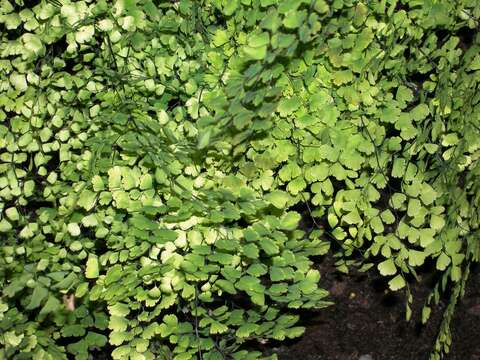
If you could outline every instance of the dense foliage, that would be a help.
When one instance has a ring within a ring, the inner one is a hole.
[[[1,0],[0,5],[0,287],[0,358],[29,359],[91,358],[96,348],[107,349],[114,359],[251,359],[262,357],[251,340],[263,342],[300,336],[304,329],[297,325],[299,308],[319,308],[330,305],[311,257],[332,251],[342,272],[356,265],[366,271],[374,265],[389,281],[390,289],[406,291],[408,318],[412,299],[408,284],[425,262],[434,263],[440,279],[424,308],[422,320],[427,321],[431,307],[444,293],[451,297],[431,358],[439,358],[450,346],[449,327],[455,304],[467,280],[470,264],[480,258],[479,224],[480,128],[480,4],[475,0],[333,0],[188,0],[46,1]]]

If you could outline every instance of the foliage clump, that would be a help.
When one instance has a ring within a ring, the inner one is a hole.
[[[451,286],[451,298],[432,357],[437,359],[450,348],[449,323],[473,262],[480,260],[479,217],[480,93],[479,4],[473,0],[452,1],[254,0],[153,1],[149,0],[88,1],[44,0],[32,5],[19,0],[4,0],[0,6],[0,200],[0,287],[0,355],[5,358],[63,359],[69,355],[86,360],[95,349],[108,348],[114,359],[186,359],[259,358],[250,341],[282,340],[302,335],[296,309],[328,307],[327,292],[319,287],[320,275],[311,258],[332,251],[342,272],[355,265],[366,271],[375,265],[393,290],[406,290],[408,318],[412,299],[407,282],[425,262],[433,262],[441,278],[424,307],[423,320],[427,321],[432,304]],[[298,226],[303,215],[311,225]]]

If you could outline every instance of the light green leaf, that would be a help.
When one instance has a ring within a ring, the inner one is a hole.
[[[406,199],[406,198],[405,194],[401,193],[396,193],[392,195],[391,199],[391,203],[392,207],[396,209],[400,209],[404,203]]]
[[[286,192],[278,190],[275,190],[265,196],[265,199],[277,208],[281,209],[285,208],[286,203],[289,201],[290,197]]]
[[[286,213],[281,220],[281,228],[284,230],[294,230],[297,226],[301,218],[300,214],[294,211],[289,211],[291,212]]]
[[[250,36],[247,41],[248,46],[255,48],[261,47],[265,46],[269,44],[270,40],[268,32],[260,32],[262,33],[257,33]]]
[[[394,261],[392,258],[390,258],[378,264],[378,270],[380,271],[381,275],[385,276],[390,275],[394,275],[397,271]]]
[[[431,228],[425,228],[423,229],[419,229],[420,245],[425,248],[435,241],[434,237],[435,233],[435,230]]]
[[[396,291],[403,288],[406,284],[404,278],[402,277],[403,276],[399,274],[397,275],[389,281],[389,287],[392,291]]]
[[[0,220],[0,233],[5,233],[11,230],[12,229],[12,225],[4,218],[5,219]]]
[[[420,104],[416,106],[411,112],[412,119],[416,120],[414,121],[419,121],[425,119],[429,114],[429,109],[427,105],[425,104]]]
[[[239,0],[230,0],[226,1],[224,6],[223,8],[223,12],[226,16],[230,16],[234,14],[239,5]]]
[[[210,143],[210,139],[212,132],[212,130],[210,129],[206,129],[208,130],[201,131],[198,136],[197,148],[201,150],[202,149],[206,148]]]
[[[125,317],[130,313],[130,309],[128,305],[120,302],[115,303],[115,304],[108,307],[109,311],[110,314],[116,316],[121,317]]]
[[[5,213],[8,218],[13,221],[18,221],[20,218],[20,216],[17,209],[14,207],[12,207],[5,210]],[[0,231],[1,233],[1,228]]]
[[[141,214],[135,214],[131,217],[130,221],[135,228],[142,230],[154,230],[158,228],[158,224],[145,216]]]
[[[408,253],[409,254],[408,261],[411,266],[420,266],[424,263],[426,255],[424,252],[411,249],[410,249]]]
[[[302,177],[298,177],[291,181],[290,181],[288,185],[287,186],[287,191],[293,195],[297,195],[297,194],[305,189],[307,185],[305,181]]]
[[[237,293],[237,292],[232,283],[226,280],[220,279],[215,282],[215,283],[218,287],[228,293],[233,295]]]
[[[286,99],[282,99],[279,104],[277,109],[280,114],[280,116],[284,117],[292,113],[297,110],[300,106],[300,99],[297,97],[294,97]]]
[[[244,46],[243,49],[245,55],[253,60],[262,60],[266,57],[267,51],[267,46],[256,47]]]
[[[419,213],[422,206],[419,200],[417,199],[410,199],[408,204],[407,213],[410,217],[415,217]]]
[[[446,254],[443,251],[437,259],[436,266],[436,267],[438,270],[443,271],[450,265],[451,261],[450,257]]]
[[[81,231],[79,225],[76,223],[69,223],[67,227],[68,232],[73,236],[75,237],[80,235]]]
[[[458,135],[455,133],[452,133],[445,135],[442,140],[442,145],[445,146],[449,146],[456,145],[459,141]]]
[[[97,194],[96,193],[86,189],[80,193],[78,201],[78,205],[82,207],[86,210],[88,211],[92,209],[94,207],[96,199]]]
[[[430,224],[431,228],[432,228],[437,231],[441,230],[445,225],[445,221],[443,217],[444,216],[438,215],[431,214]]]
[[[388,209],[386,210],[384,210],[380,215],[381,218],[385,224],[393,224],[395,221],[395,217],[393,213]]]
[[[43,55],[45,49],[43,44],[39,37],[38,36],[33,34],[28,33],[23,35],[22,36],[22,41],[26,49],[31,52],[35,55]]]
[[[87,261],[85,273],[85,278],[90,279],[98,278],[99,274],[99,264],[97,256],[93,255],[90,255]]]
[[[95,175],[92,179],[92,182],[93,190],[97,192],[101,191],[105,189],[105,186],[103,180],[99,175]]]
[[[354,210],[343,216],[342,219],[348,224],[358,224],[362,222],[362,220],[359,214],[357,209],[354,209]]]
[[[10,81],[11,83],[17,91],[22,92],[26,91],[28,87],[25,75],[23,74],[19,74],[15,72],[10,75]]]
[[[267,239],[262,239],[260,242],[260,247],[264,250],[267,255],[274,255],[278,253],[279,252],[279,248],[277,244],[275,244],[275,242],[271,240],[266,238]]]
[[[95,32],[94,26],[92,25],[88,25],[80,28],[75,34],[75,39],[77,42],[82,44],[91,40]]]

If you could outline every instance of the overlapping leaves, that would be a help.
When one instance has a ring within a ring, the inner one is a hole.
[[[43,1],[29,9],[20,1],[3,2],[0,8],[1,37],[0,160],[1,233],[2,237],[0,324],[5,357],[65,358],[66,351],[80,359],[108,341],[116,348],[111,355],[116,359],[193,358],[217,359],[227,354],[239,359],[260,357],[259,353],[241,350],[242,343],[251,339],[283,339],[301,335],[293,309],[325,306],[325,292],[318,288],[319,276],[308,257],[326,253],[331,240],[341,245],[336,266],[346,272],[351,265],[376,266],[393,290],[408,289],[407,274],[413,274],[428,259],[433,259],[443,277],[424,310],[426,320],[430,304],[451,281],[454,285],[452,305],[465,282],[469,264],[480,257],[478,237],[478,83],[479,79],[478,36],[468,41],[456,35],[478,27],[479,8],[475,1],[340,1],[264,0],[151,2],[119,0],[114,3]],[[312,226],[307,238],[297,228],[300,215],[291,209],[300,203],[307,207]],[[449,350],[448,325],[454,306],[449,307],[436,348],[437,353]]]

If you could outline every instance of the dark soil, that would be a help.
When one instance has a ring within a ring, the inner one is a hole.
[[[410,286],[414,299],[412,309],[412,319],[408,323],[405,319],[405,292],[390,292],[383,278],[374,276],[375,271],[343,275],[335,271],[331,260],[325,258],[319,266],[322,276],[321,285],[330,290],[331,298],[336,304],[331,307],[302,315],[302,321],[306,329],[304,336],[298,340],[287,343],[272,344],[265,350],[266,354],[276,353],[280,360],[405,360],[427,360],[435,340],[445,307],[444,301],[434,307],[429,321],[423,326],[420,321],[423,304],[430,292],[433,280],[427,271],[420,283],[411,282]],[[445,360],[480,360],[480,273],[478,268],[473,271],[468,283],[465,297],[458,303],[452,329],[453,338],[451,351]]]

